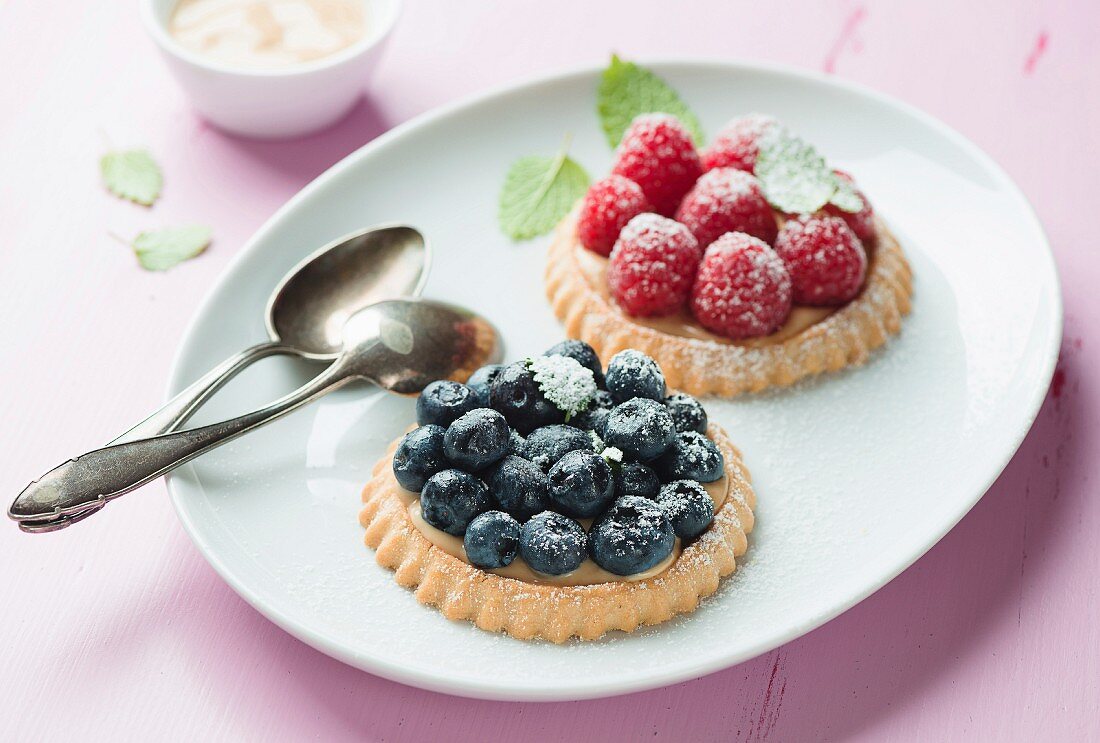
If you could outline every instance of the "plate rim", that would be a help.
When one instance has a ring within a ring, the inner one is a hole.
[[[641,58],[638,62],[663,74],[701,72],[770,74],[859,94],[913,118],[962,149],[1023,206],[1022,216],[1034,228],[1041,254],[1051,277],[1050,338],[1044,351],[1039,381],[1028,400],[1027,411],[1001,462],[960,512],[910,555],[894,564],[881,580],[870,583],[847,600],[780,636],[739,651],[683,666],[674,666],[624,680],[521,690],[482,681],[437,676],[404,668],[399,664],[352,651],[330,637],[286,615],[265,602],[233,573],[198,531],[183,503],[181,488],[172,472],[166,478],[171,503],[189,539],[223,581],[263,616],[294,637],[326,655],[364,671],[417,688],[466,697],[506,701],[560,701],[599,698],[649,690],[708,675],[749,660],[804,635],[839,616],[882,588],[922,557],[968,514],[994,483],[1017,452],[1042,407],[1056,364],[1062,340],[1064,313],[1060,278],[1048,236],[1032,204],[1005,170],[979,146],[947,124],[919,108],[862,84],[788,64],[678,56]],[[222,284],[293,211],[325,185],[374,152],[406,134],[485,103],[526,90],[600,74],[605,65],[589,63],[496,86],[428,110],[392,128],[343,157],[303,187],[267,219],[229,261],[196,308],[173,356],[167,389],[167,396],[186,385],[181,377],[184,357],[194,344],[200,318],[206,316]],[[178,472],[193,472],[189,463]]]

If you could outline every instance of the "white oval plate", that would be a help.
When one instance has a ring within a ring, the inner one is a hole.
[[[784,392],[708,404],[711,415],[732,433],[754,475],[759,497],[758,519],[744,563],[695,613],[657,627],[564,646],[518,641],[447,620],[398,586],[364,545],[357,519],[360,489],[384,447],[412,421],[414,404],[365,386],[336,394],[176,471],[168,480],[173,502],[190,537],[222,577],[265,616],[316,649],[373,673],[432,690],[497,699],[578,699],[645,689],[699,676],[753,657],[817,627],[879,588],[924,553],[971,508],[1008,462],[1034,419],[1050,380],[1062,330],[1058,280],[1046,239],[1028,203],[999,167],[959,134],[908,106],[835,79],[777,68],[705,63],[655,64],[697,112],[711,135],[731,116],[754,110],[775,114],[853,174],[902,240],[916,273],[915,304],[901,334],[863,368],[823,377]],[[542,351],[563,336],[543,296],[544,240],[515,245],[501,235],[495,221],[498,190],[508,165],[522,154],[553,153],[568,131],[574,136],[571,152],[596,178],[607,172],[612,156],[596,121],[594,95],[599,71],[588,69],[516,87],[427,114],[380,137],[312,182],[262,228],[208,297],[190,328],[174,368],[171,388],[176,391],[222,358],[262,337],[264,300],[283,272],[311,250],[333,238],[371,223],[401,221],[419,226],[434,244],[434,266],[424,294],[474,307],[500,325],[511,359]],[[237,413],[291,389],[317,368],[273,360],[260,365],[213,400],[200,420]]]

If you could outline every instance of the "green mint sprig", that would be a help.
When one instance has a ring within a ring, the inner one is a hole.
[[[552,355],[528,358],[525,363],[546,399],[564,413],[566,422],[587,409],[596,395],[597,389],[593,372],[572,358],[561,355]]]
[[[514,162],[507,174],[500,194],[498,216],[501,229],[514,240],[526,240],[549,232],[569,211],[577,200],[583,196],[589,185],[589,177],[585,170],[567,155],[568,141],[554,157],[526,156]]]
[[[621,60],[618,56],[612,55],[610,63],[603,73],[597,92],[597,109],[603,130],[611,147],[617,147],[630,123],[639,115],[649,113],[666,113],[677,117],[689,131],[697,146],[702,146],[705,140],[700,122],[674,89],[654,73],[634,63]]]
[[[761,140],[754,173],[760,181],[768,202],[775,208],[785,212],[798,214],[813,213],[831,202],[844,211],[857,212],[863,208],[863,201],[848,182],[837,176],[829,167],[824,158],[809,144],[782,126],[771,126]]]
[[[851,213],[856,213],[864,209],[865,203],[863,199],[850,181],[840,177],[833,173],[833,177],[837,187],[836,190],[830,199],[830,203],[843,211]]]

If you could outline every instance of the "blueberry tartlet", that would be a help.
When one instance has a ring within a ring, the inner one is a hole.
[[[730,396],[790,384],[806,376],[861,364],[899,328],[910,308],[911,272],[900,245],[846,172],[830,171],[820,157],[770,117],[751,115],[732,121],[707,148],[698,153],[686,128],[670,115],[640,115],[623,135],[610,176],[593,184],[580,204],[558,227],[548,254],[546,293],[568,336],[588,342],[603,358],[627,347],[643,351],[660,363],[670,385],[690,394]]]
[[[704,407],[690,395],[670,392],[660,366],[651,358],[630,348],[612,356],[605,370],[591,346],[575,339],[556,346],[543,355],[474,372],[468,385],[438,381],[424,390],[417,403],[417,426],[393,443],[364,490],[360,522],[380,564],[394,570],[397,583],[414,589],[418,601],[438,608],[444,616],[524,639],[593,639],[613,630],[632,631],[692,610],[734,570],[753,527],[755,495],[739,453],[720,426],[709,422]]]

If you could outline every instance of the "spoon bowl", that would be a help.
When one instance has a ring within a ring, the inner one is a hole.
[[[426,239],[415,228],[405,225],[387,225],[366,229],[337,239],[307,257],[291,270],[275,289],[268,302],[265,317],[268,333],[272,341],[295,349],[299,356],[310,360],[332,361],[341,351],[344,325],[358,310],[386,299],[420,294],[428,275],[429,254]]]
[[[457,306],[435,301],[409,298],[382,302],[361,311],[349,319],[342,334],[344,351],[330,370],[341,369],[345,375],[365,378],[390,391],[400,394],[417,394],[433,381],[444,379],[465,381],[476,369],[500,359],[502,348],[498,332],[488,321],[476,314]]]

